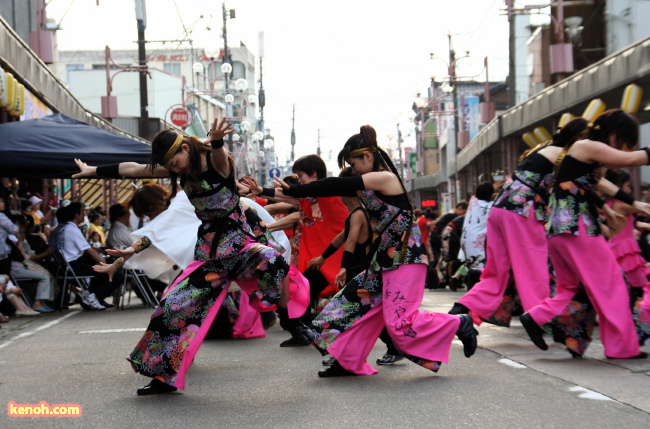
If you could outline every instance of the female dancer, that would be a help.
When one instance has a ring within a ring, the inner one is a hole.
[[[311,323],[317,335],[315,346],[324,354],[328,352],[337,360],[329,369],[318,372],[321,377],[375,374],[376,370],[365,361],[383,328],[387,327],[390,336],[397,347],[407,358],[433,371],[438,371],[441,362],[447,363],[453,337],[457,334],[464,346],[465,357],[469,357],[476,351],[476,336],[469,315],[456,316],[417,311],[422,300],[427,269],[426,251],[404,187],[388,155],[377,146],[376,131],[370,126],[362,126],[360,133],[352,136],[337,157],[341,168],[347,162],[356,176],[345,178],[329,178],[289,188],[284,182],[277,180],[284,194],[298,198],[329,196],[359,196],[367,209],[376,238],[368,268],[346,285]]]
[[[611,206],[614,210],[625,215],[628,219],[624,226],[620,228],[610,226],[603,232],[607,231],[608,243],[619,265],[625,274],[627,281],[632,288],[631,293],[633,300],[633,314],[640,345],[643,345],[650,337],[650,283],[648,279],[650,271],[646,261],[641,255],[641,250],[634,234],[636,219],[634,215],[638,210],[617,200],[610,199],[607,204]],[[607,170],[606,178],[627,193],[631,192],[631,175],[623,170]],[[636,303],[636,297],[640,295],[644,296],[642,300]]]
[[[286,308],[289,300],[288,276],[290,267],[284,258],[275,250],[257,242],[244,215],[234,179],[234,161],[224,148],[223,136],[234,132],[223,118],[219,123],[216,119],[208,136],[210,147],[193,138],[186,138],[172,130],[161,131],[153,138],[150,164],[124,163],[109,166],[91,167],[76,159],[81,172],[72,177],[100,176],[107,177],[157,177],[170,176],[172,183],[172,194],[176,194],[178,177],[201,222],[195,249],[195,259],[174,283],[153,314],[147,331],[128,359],[136,372],[153,378],[150,384],[136,391],[140,395],[163,393],[185,387],[185,375],[199,348],[228,290],[229,283],[233,280],[251,297],[250,304],[261,311],[275,310],[276,306]],[[302,314],[305,307],[293,309],[289,307],[290,311]],[[145,243],[135,245],[134,252],[140,251]],[[291,278],[301,280],[298,275]]]
[[[557,295],[553,298],[548,298],[522,315],[520,319],[531,339],[538,347],[544,350],[548,348],[543,338],[541,326],[560,313],[575,294],[582,283],[599,316],[600,335],[608,358],[635,358],[648,356],[640,351],[630,308],[626,286],[615,258],[601,234],[596,206],[589,196],[589,192],[598,182],[596,170],[604,164],[615,167],[644,165],[649,163],[650,149],[631,151],[638,143],[639,125],[633,117],[618,109],[612,109],[601,114],[588,129],[586,139],[575,142],[568,150],[559,168],[550,199],[549,239],[548,244],[551,258],[557,277]],[[622,200],[630,205],[634,203],[617,193],[618,187],[601,187],[606,194]]]
[[[540,145],[528,152],[501,189],[488,216],[488,235],[485,266],[479,282],[460,299],[450,310],[449,314],[459,314],[471,312],[475,324],[480,325],[483,319],[488,319],[500,305],[509,281],[511,271],[525,312],[549,297],[548,251],[546,233],[544,225],[548,200],[547,190],[553,177],[553,167],[564,146],[572,143],[587,127],[588,122],[581,118],[575,118],[564,126],[547,145]]]

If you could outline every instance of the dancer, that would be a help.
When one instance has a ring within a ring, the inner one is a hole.
[[[625,278],[631,287],[630,294],[632,298],[633,314],[640,345],[645,344],[650,338],[650,283],[648,279],[650,271],[646,261],[641,255],[641,250],[634,234],[636,220],[634,215],[639,212],[633,207],[614,199],[610,199],[607,203],[616,211],[626,216],[627,220],[624,227],[618,228],[610,225],[603,228],[603,233],[607,236],[609,245],[619,265],[625,274]],[[607,170],[606,178],[627,193],[631,192],[631,175],[623,170]],[[636,296],[643,296],[637,303]]]
[[[479,281],[450,309],[449,314],[462,314],[471,312],[475,324],[480,325],[484,319],[488,319],[500,305],[507,287],[511,272],[525,312],[549,297],[548,251],[546,233],[544,225],[548,195],[547,191],[553,176],[553,167],[564,146],[573,143],[578,136],[586,130],[588,122],[581,118],[575,118],[559,131],[548,144],[538,146],[525,154],[523,159],[501,189],[488,216],[487,228],[486,263]]]
[[[329,178],[290,188],[278,178],[277,182],[282,189],[275,192],[299,198],[330,196],[359,196],[367,209],[376,238],[373,244],[369,266],[344,287],[312,322],[316,335],[315,346],[324,354],[328,352],[337,360],[329,369],[319,372],[320,377],[375,374],[376,370],[365,361],[384,326],[400,352],[414,362],[434,372],[438,370],[441,362],[447,363],[453,337],[457,334],[463,343],[465,356],[470,357],[476,351],[476,336],[469,315],[454,316],[445,314],[421,312],[418,308],[422,300],[427,269],[426,251],[406,191],[388,155],[377,146],[376,131],[367,124],[347,141],[338,158],[341,168],[347,162],[356,176],[345,178]]]
[[[274,249],[257,242],[244,215],[235,183],[234,161],[224,148],[223,137],[234,131],[224,120],[215,119],[208,136],[209,146],[195,138],[185,137],[173,130],[163,130],[155,136],[152,142],[152,153],[149,165],[129,163],[97,167],[88,166],[80,160],[75,160],[81,171],[72,177],[100,176],[107,177],[171,177],[173,196],[177,191],[177,179],[181,179],[181,185],[188,196],[201,223],[195,248],[194,260],[171,286],[153,314],[147,331],[128,359],[136,372],[154,379],[150,383],[136,392],[140,395],[145,395],[169,392],[185,388],[185,376],[233,280],[250,296],[251,305],[261,311],[273,310],[278,307],[287,308],[290,296],[288,277],[290,268],[285,259]],[[289,307],[289,312],[301,314],[305,311],[303,306]],[[131,251],[136,252],[143,249],[145,242],[141,241]],[[302,280],[298,272],[292,279]]]
[[[296,201],[300,212],[280,221],[284,225],[291,223],[291,218],[298,218],[302,224],[300,235],[298,258],[298,269],[309,282],[310,292],[310,302],[315,303],[320,298],[330,297],[337,292],[336,278],[341,266],[343,252],[337,250],[325,262],[319,270],[309,269],[308,262],[321,255],[336,236],[343,231],[347,210],[339,198],[335,197],[311,198]],[[313,154],[298,158],[292,167],[293,172],[297,175],[301,184],[306,184],[327,178],[327,166],[320,156]],[[312,316],[309,308],[300,321],[288,318],[284,311],[280,309],[278,313],[282,326],[291,331],[300,333],[308,329],[304,324],[311,322]],[[309,336],[292,334],[292,338],[281,343],[279,347],[309,346],[310,342]],[[243,182],[255,194],[260,194],[264,191],[252,178],[245,178]],[[273,196],[274,190],[267,187],[266,196]],[[293,206],[285,203],[283,207],[287,208]]]
[[[646,148],[638,151],[631,151],[638,144],[639,124],[633,117],[619,109],[613,109],[605,112],[596,119],[586,133],[586,139],[578,141],[571,145],[560,165],[550,198],[549,240],[548,245],[551,258],[557,277],[557,295],[553,298],[548,298],[522,315],[520,320],[534,344],[545,351],[548,347],[543,338],[543,331],[540,326],[549,321],[563,310],[582,284],[598,314],[601,338],[607,358],[645,358],[648,354],[640,352],[630,307],[626,286],[615,258],[601,233],[596,206],[589,196],[589,191],[598,183],[597,170],[604,164],[615,167],[648,165],[650,158],[650,150]],[[602,186],[605,193],[630,205],[638,203],[625,197],[616,186]]]

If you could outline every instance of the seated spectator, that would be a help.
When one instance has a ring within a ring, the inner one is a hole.
[[[60,250],[63,256],[77,274],[83,276],[93,276],[88,291],[82,291],[77,295],[84,309],[102,310],[107,307],[114,307],[103,300],[112,295],[114,291],[123,281],[122,273],[117,273],[111,281],[106,274],[96,273],[92,266],[105,262],[103,256],[87,242],[78,226],[84,220],[85,210],[83,203],[73,202],[66,207],[58,210],[57,215],[59,225],[53,233],[50,239],[50,247]]]
[[[109,208],[109,218],[111,225],[107,236],[106,243],[107,247],[111,248],[115,247],[119,249],[123,249],[129,247],[135,240],[130,231],[130,212],[123,204],[115,204]]]
[[[9,274],[11,267],[11,262],[10,255],[11,249],[6,241],[9,234],[16,234],[18,231],[18,227],[9,219],[5,213],[8,206],[4,197],[0,197],[0,274]]]
[[[89,240],[88,241],[90,245],[94,248],[99,250],[103,247],[103,243],[101,242],[101,238],[99,232],[97,231],[92,231],[89,236]]]
[[[47,269],[28,259],[33,253],[29,247],[29,245],[25,240],[25,231],[28,221],[24,215],[15,215],[14,220],[20,231],[17,236],[10,235],[9,238],[14,244],[18,252],[12,254],[12,260],[11,273],[18,279],[26,279],[33,280],[38,282],[36,294],[32,309],[39,312],[45,313],[55,311],[47,305],[46,301],[53,301],[56,287],[56,282],[54,278]]]
[[[49,235],[51,232],[51,227],[48,225],[34,225],[28,217],[25,234],[24,247],[29,255],[29,260],[36,263],[45,268],[52,274],[56,274],[58,266],[55,261],[52,254],[54,250],[48,245]],[[40,231],[48,231],[47,235]]]
[[[94,232],[98,233],[100,246],[101,247],[105,246],[106,240],[103,225],[103,217],[100,213],[96,211],[92,211],[88,216],[89,222],[89,226],[87,232],[87,236],[90,241],[91,234]]]
[[[22,295],[22,289],[14,285],[11,281],[9,275],[2,274],[0,277],[0,303],[4,295],[16,309],[15,314],[18,316],[36,316],[41,314],[40,312],[33,310],[21,299],[20,295]],[[0,314],[3,320],[8,321],[5,315]]]
[[[33,218],[35,224],[45,224],[51,220],[53,216],[53,210],[48,210],[45,214],[41,211],[42,199],[39,194],[34,194],[36,195],[31,196],[28,200],[31,205],[31,214]]]

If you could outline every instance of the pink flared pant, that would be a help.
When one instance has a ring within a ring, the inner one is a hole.
[[[431,313],[418,310],[423,297],[427,266],[423,264],[401,265],[398,269],[382,272],[383,280],[382,299],[363,317],[354,323],[352,327],[340,334],[328,351],[347,370],[360,375],[371,375],[377,372],[366,360],[382,330],[386,327],[397,348],[406,354],[431,361],[448,363],[451,344],[460,324],[460,319],[456,316],[440,313]]]
[[[578,235],[564,234],[550,238],[548,242],[551,259],[556,273],[557,283],[557,293],[555,297],[546,299],[539,305],[528,311],[538,325],[543,325],[560,313],[583,285],[599,317],[600,336],[605,349],[606,357],[625,358],[636,356],[640,353],[638,340],[631,312],[627,288],[619,266],[603,236],[587,236],[584,226],[581,222]]]
[[[487,319],[496,311],[502,300],[509,281],[510,270],[512,270],[516,288],[525,311],[541,303],[550,294],[548,264],[548,251],[547,240],[544,226],[536,219],[531,209],[528,218],[500,208],[493,207],[488,218],[486,264],[479,282],[458,301],[470,309],[475,324],[480,325],[482,322],[481,318]]]

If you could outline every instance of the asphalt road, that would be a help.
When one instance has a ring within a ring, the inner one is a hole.
[[[650,360],[606,360],[602,354],[602,346],[598,340],[591,345],[586,358],[574,359],[558,345],[543,353],[532,344],[517,321],[512,328],[498,328],[485,324],[479,328],[479,349],[471,359],[464,358],[460,341],[453,344],[450,361],[435,374],[404,360],[392,366],[378,366],[379,373],[373,376],[320,379],[316,374],[322,367],[320,354],[310,347],[280,348],[278,344],[289,336],[276,325],[270,329],[264,339],[206,341],[188,374],[186,390],[181,393],[143,397],[136,396],[135,390],[150,380],[134,373],[124,358],[136,344],[146,326],[152,310],[136,305],[129,309],[98,312],[71,311],[32,318],[18,318],[0,328],[0,397],[7,409],[0,418],[0,428],[69,427],[100,428],[146,427],[241,428],[378,428],[382,427],[423,428],[650,428]],[[47,404],[79,404],[83,416],[76,418],[8,417],[9,404],[37,404],[44,400]],[[462,292],[426,291],[423,309],[446,312]],[[378,342],[368,359],[372,362],[384,353],[383,343]]]

